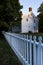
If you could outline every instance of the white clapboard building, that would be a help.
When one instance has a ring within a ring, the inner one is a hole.
[[[22,16],[21,27],[21,32],[23,33],[32,32],[35,33],[33,32],[38,32],[38,19],[37,18],[32,11],[32,8],[30,6],[28,14],[26,14]]]

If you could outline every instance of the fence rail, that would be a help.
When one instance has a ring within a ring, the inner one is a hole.
[[[42,37],[40,35],[38,38],[38,43],[36,40],[36,36],[31,37],[33,36],[30,35],[29,37],[27,33],[27,35],[25,34],[19,34],[13,33],[3,32],[4,35],[9,44],[18,57],[22,63],[24,65],[43,65],[43,51],[42,53],[43,49]]]

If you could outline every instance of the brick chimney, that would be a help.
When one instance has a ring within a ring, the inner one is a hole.
[[[32,7],[29,7],[29,12],[32,11]]]

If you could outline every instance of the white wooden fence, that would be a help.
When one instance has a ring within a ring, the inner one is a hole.
[[[36,36],[31,37],[33,36],[30,35],[29,37],[28,34],[19,34],[13,33],[3,32],[4,35],[9,44],[13,50],[16,54],[18,58],[19,58],[23,65],[43,65],[43,51],[42,53],[43,49],[42,38],[40,35],[38,38],[38,43],[36,40]]]

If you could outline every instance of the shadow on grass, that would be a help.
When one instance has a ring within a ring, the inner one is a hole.
[[[22,65],[20,61],[19,61],[17,57],[10,47],[9,45],[4,38],[0,38],[0,65]]]

